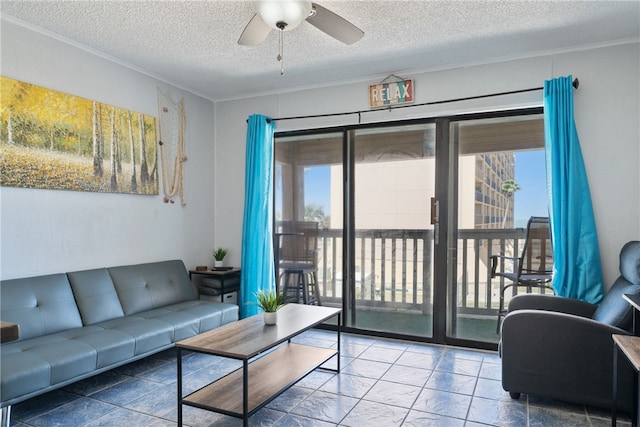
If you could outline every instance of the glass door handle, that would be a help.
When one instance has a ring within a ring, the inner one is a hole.
[[[432,197],[431,200],[431,224],[434,225],[438,224],[439,220],[439,202],[436,198]]]
[[[431,197],[431,223],[434,227],[434,244],[437,245],[439,244],[439,201],[435,197]]]

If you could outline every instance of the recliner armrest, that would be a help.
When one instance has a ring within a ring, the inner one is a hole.
[[[579,342],[582,346],[586,342],[593,343],[596,339],[601,339],[608,344],[605,346],[609,351],[613,345],[611,334],[618,334],[629,335],[628,331],[593,320],[582,316],[552,311],[523,309],[508,313],[503,322],[502,335],[503,344],[506,342],[515,343],[521,340],[526,340],[536,347],[541,348],[550,343],[562,344],[562,347],[572,341]],[[556,357],[551,355],[547,356]]]
[[[541,310],[569,314],[584,317],[591,318],[596,310],[597,306],[583,301],[551,295],[537,294],[518,294],[510,302],[508,308],[508,312],[512,312],[518,310]]]

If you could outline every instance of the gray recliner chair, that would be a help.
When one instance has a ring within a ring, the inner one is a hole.
[[[631,334],[633,309],[627,301],[622,298],[623,294],[640,294],[640,241],[632,241],[623,246],[620,255],[620,276],[608,291],[600,304],[596,306],[588,303],[552,295],[524,294],[514,297],[508,306],[508,313],[503,321],[500,348],[502,360],[502,386],[515,400],[523,393],[542,396],[569,402],[605,408],[612,407],[613,334]],[[618,364],[618,410],[631,414],[635,372],[621,355]]]

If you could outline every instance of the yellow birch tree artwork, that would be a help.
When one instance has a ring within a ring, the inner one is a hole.
[[[11,187],[102,192],[109,192],[158,195],[158,172],[156,142],[156,118],[0,76],[0,185]]]

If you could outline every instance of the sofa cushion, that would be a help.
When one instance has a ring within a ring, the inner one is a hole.
[[[26,278],[6,280],[1,282],[2,296],[0,303],[0,318],[5,321],[13,322],[19,324],[20,340],[25,340],[83,326],[66,273]]]
[[[237,321],[239,317],[239,309],[238,305],[202,300],[195,300],[173,305],[167,308],[172,310],[187,311],[197,316],[200,320],[200,327],[197,333],[202,333],[216,328],[229,323]]]
[[[156,309],[143,312],[136,315],[148,319],[157,319],[172,324],[174,328],[173,341],[176,342],[181,340],[215,328],[238,319],[238,306],[233,304],[227,304],[218,302],[194,300],[195,301],[187,301]]]
[[[2,384],[25,380],[24,375],[29,375],[30,367],[24,373],[24,364],[23,359],[31,358],[37,371],[43,370],[43,359],[46,364],[46,386],[56,384],[96,370],[97,353],[96,349],[88,343],[72,339],[61,334],[52,334],[7,344],[2,345]],[[5,400],[4,393],[1,399]],[[40,377],[37,381],[41,381]]]
[[[106,268],[81,271],[67,273],[84,325],[89,325],[124,316],[124,313],[110,275]]]
[[[2,377],[0,393],[3,403],[17,397],[25,395],[41,389],[46,389],[50,384],[50,364],[42,355],[24,351],[14,343],[2,344],[2,356],[0,366]]]
[[[107,329],[93,325],[59,333],[58,335],[67,339],[85,343],[89,345],[97,350],[96,369],[100,369],[126,361],[134,357],[135,349],[135,339],[130,335],[118,330],[112,329]]]
[[[135,341],[131,335],[115,330],[108,330],[94,326],[87,326],[50,335],[17,342],[2,344],[0,364],[2,375],[0,394],[3,402],[41,390],[54,389],[58,384],[89,376],[94,371],[125,363],[134,357]]]
[[[114,267],[108,269],[114,284],[125,315],[135,314],[140,312],[158,308],[184,301],[197,299],[197,293],[189,278],[186,268],[181,260],[174,260],[154,263]]]
[[[186,312],[180,312],[168,309],[167,307],[146,311],[135,315],[147,319],[156,319],[171,324],[173,329],[171,338],[173,342],[178,341],[197,334],[199,327],[199,319],[195,316]]]
[[[174,328],[172,324],[158,319],[148,319],[134,315],[114,319],[94,325],[109,330],[114,330],[128,335],[134,339],[134,355],[138,356],[153,352],[171,345],[174,332]]]

